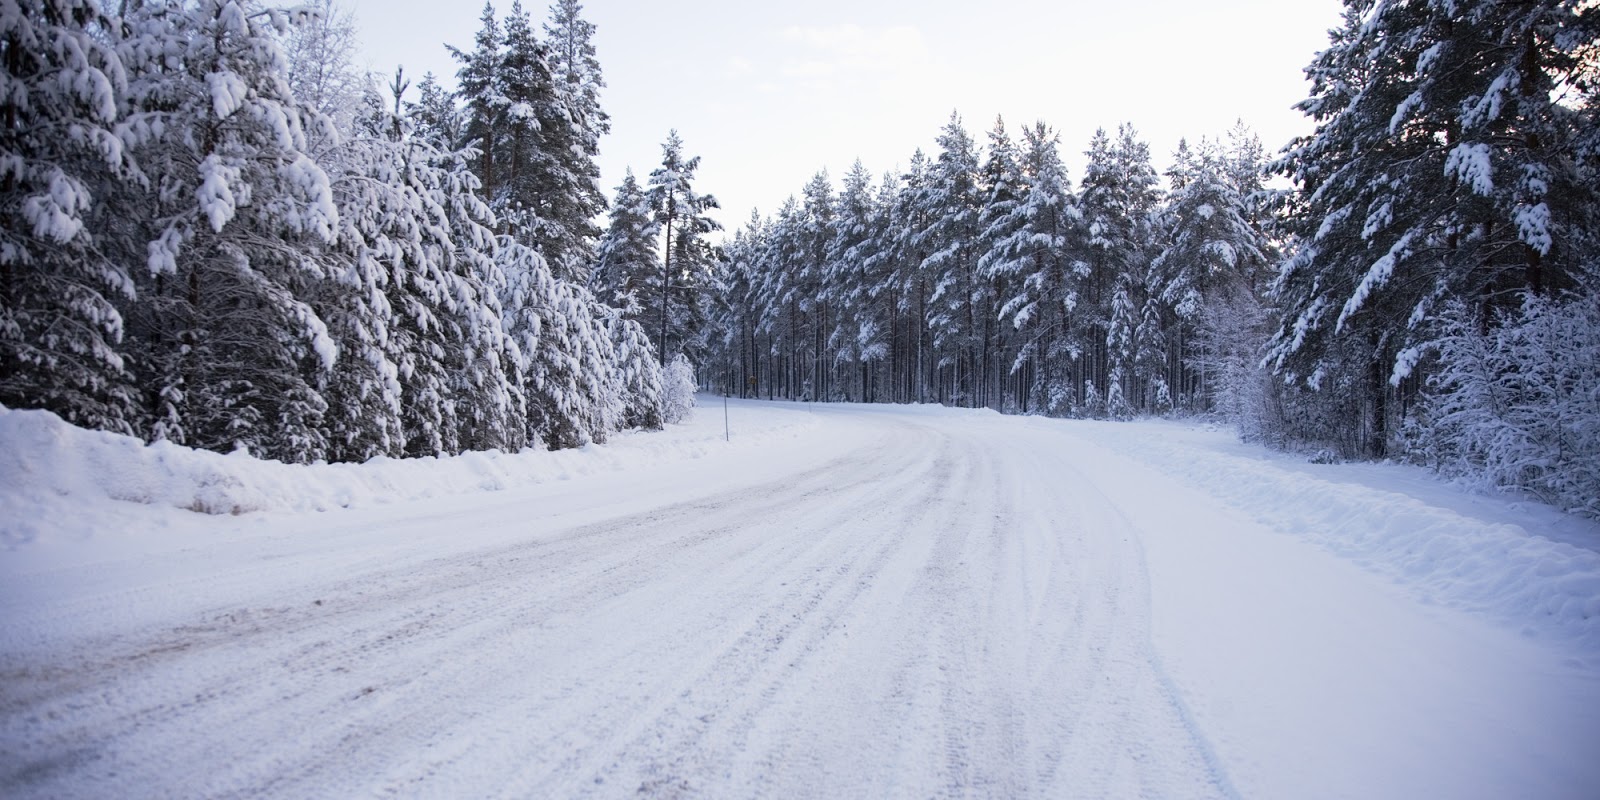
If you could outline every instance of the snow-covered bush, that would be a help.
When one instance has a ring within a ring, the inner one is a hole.
[[[662,394],[662,418],[669,423],[679,423],[689,420],[695,404],[694,394],[697,387],[694,368],[685,355],[679,353],[664,370]]]
[[[1432,392],[1424,407],[1425,425],[1419,426],[1420,450],[1441,471],[1487,488],[1526,490],[1548,502],[1586,516],[1600,517],[1600,307],[1589,297],[1554,300],[1529,295],[1517,314],[1501,313],[1486,332],[1480,329],[1475,312],[1463,303],[1454,303],[1443,317],[1443,335],[1434,344],[1440,368],[1428,381]]]

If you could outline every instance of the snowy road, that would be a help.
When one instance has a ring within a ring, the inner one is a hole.
[[[8,797],[98,796],[921,797],[1593,796],[1600,783],[1600,668],[1583,641],[1520,634],[1503,619],[1420,601],[1413,589],[1268,527],[1148,464],[1107,450],[1107,428],[923,409],[748,407],[739,412],[818,415],[809,441],[510,490],[372,509],[203,519],[219,531],[166,539],[180,545],[44,566],[7,565],[0,602],[0,793]]]

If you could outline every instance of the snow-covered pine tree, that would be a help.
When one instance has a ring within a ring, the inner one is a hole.
[[[1438,350],[1439,366],[1428,378],[1433,392],[1426,400],[1417,437],[1427,459],[1443,472],[1489,488],[1527,491],[1554,505],[1593,518],[1600,518],[1600,399],[1600,304],[1579,293],[1559,300],[1528,294],[1522,309],[1496,312],[1499,318],[1486,327],[1477,308],[1455,299],[1443,310],[1440,336],[1430,347]]]
[[[882,339],[884,331],[874,313],[871,289],[865,268],[871,257],[870,247],[877,218],[875,211],[871,174],[858,158],[846,174],[835,202],[826,254],[827,264],[826,281],[831,291],[831,323],[827,336],[827,345],[837,363],[845,367],[840,393],[849,400],[871,400],[873,393],[872,366],[885,358],[888,349]]]
[[[412,135],[417,136],[435,148],[448,151],[458,148],[464,137],[463,119],[455,95],[441,87],[433,73],[427,72],[418,85],[418,99],[414,102],[407,101],[405,105],[407,118],[412,128]]]
[[[123,255],[145,262],[137,326],[130,324],[130,341],[138,343],[139,383],[151,393],[151,436],[222,451],[242,446],[270,458],[304,462],[327,456],[322,418],[328,407],[315,385],[333,366],[339,352],[325,324],[305,299],[328,277],[321,262],[307,255],[333,241],[339,218],[326,174],[307,153],[306,120],[315,114],[299,104],[288,87],[279,40],[292,16],[243,0],[204,0],[179,7],[142,5],[123,19],[125,35],[117,44],[129,74],[129,112],[119,130],[141,191],[116,199],[124,216],[111,224],[113,237],[138,249]]]
[[[954,113],[936,141],[941,149],[931,168],[919,202],[926,224],[917,234],[916,242],[927,254],[919,267],[928,275],[934,289],[928,299],[927,317],[940,368],[939,395],[940,401],[972,406],[976,398],[977,338],[980,331],[976,302],[982,297],[976,278],[980,228],[979,223],[978,155],[976,145]]]
[[[613,350],[613,360],[616,371],[616,385],[621,397],[621,406],[618,424],[623,428],[660,429],[663,424],[663,377],[660,365],[656,362],[652,345],[642,325],[626,317],[621,310],[597,302],[596,315],[604,322]]]
[[[799,308],[799,293],[794,290],[801,267],[800,224],[801,212],[798,200],[792,195],[785,199],[772,219],[765,225],[757,256],[760,266],[751,283],[762,315],[762,332],[767,333],[772,375],[769,385],[778,396],[796,399],[810,396],[804,377],[804,317]]]
[[[1307,70],[1313,94],[1298,106],[1317,123],[1316,132],[1293,143],[1279,164],[1301,192],[1291,224],[1299,245],[1280,270],[1274,293],[1284,312],[1271,352],[1273,363],[1285,376],[1311,386],[1356,392],[1364,401],[1357,416],[1333,422],[1361,452],[1379,457],[1387,451],[1395,413],[1390,387],[1406,377],[1433,334],[1434,310],[1450,298],[1474,304],[1484,311],[1518,308],[1520,294],[1573,287],[1593,254],[1583,232],[1591,230],[1598,182],[1584,172],[1580,144],[1597,125],[1594,105],[1571,101],[1600,29],[1600,14],[1587,4],[1567,0],[1442,2],[1411,0],[1348,0],[1342,25]]]
[[[700,158],[684,156],[682,140],[673,129],[663,147],[662,164],[651,173],[647,193],[655,220],[663,233],[661,272],[651,277],[640,300],[654,319],[645,326],[656,338],[659,362],[668,363],[668,353],[687,353],[691,360],[700,355],[701,341],[706,334],[705,319],[707,300],[703,293],[715,260],[714,251],[706,236],[722,227],[707,214],[720,206],[712,195],[698,193],[693,184]]]
[[[831,376],[832,359],[826,339],[831,325],[833,299],[829,279],[827,250],[832,234],[834,203],[832,182],[824,169],[815,174],[802,190],[800,212],[796,230],[798,263],[789,288],[796,298],[804,337],[803,350],[806,354],[810,398],[816,400],[833,400]]]
[[[608,225],[597,251],[597,261],[588,279],[588,286],[601,300],[623,310],[627,319],[646,325],[641,296],[648,281],[660,271],[659,254],[659,231],[649,197],[638,183],[632,171],[628,169],[611,205]]]
[[[404,454],[413,456],[449,454],[468,449],[518,449],[526,442],[518,349],[503,331],[498,292],[503,283],[496,256],[492,214],[478,193],[480,185],[469,167],[474,152],[440,149],[431,138],[418,133],[413,106],[403,103],[404,83],[396,81],[396,106],[412,112],[374,115],[346,149],[345,170],[336,185],[348,221],[340,243],[356,251],[358,269],[381,271],[383,299],[374,303],[389,308],[383,346],[396,367]]]
[[[1171,185],[1163,216],[1167,243],[1153,262],[1153,295],[1172,311],[1173,351],[1179,361],[1172,365],[1171,382],[1183,399],[1198,394],[1201,407],[1208,406],[1215,389],[1199,384],[1203,373],[1182,366],[1196,358],[1194,332],[1199,318],[1214,301],[1254,292],[1255,278],[1265,266],[1267,245],[1262,231],[1250,222],[1248,187],[1241,187],[1219,145],[1206,139],[1193,151],[1180,142],[1181,157],[1175,157],[1182,168],[1169,173]],[[1244,178],[1259,183],[1259,175],[1244,174]]]
[[[1086,260],[1089,267],[1084,296],[1089,336],[1085,380],[1104,398],[1113,413],[1122,413],[1115,403],[1128,401],[1133,384],[1141,377],[1134,371],[1133,329],[1139,317],[1153,244],[1152,218],[1159,199],[1156,174],[1150,162],[1148,145],[1139,140],[1131,124],[1122,124],[1115,142],[1100,129],[1091,140],[1080,202],[1088,234]],[[1109,385],[1113,377],[1125,384],[1113,390]]]
[[[544,27],[547,57],[554,84],[560,117],[544,121],[544,125],[559,126],[560,141],[552,140],[548,145],[561,180],[556,188],[562,195],[550,211],[565,237],[560,240],[560,249],[546,256],[557,258],[556,273],[571,281],[583,281],[594,261],[595,239],[599,233],[592,222],[606,207],[606,199],[599,182],[599,139],[611,130],[609,117],[600,105],[599,93],[606,86],[594,44],[595,26],[582,18],[582,5],[576,0],[560,0],[549,9],[550,18]]]
[[[501,153],[505,117],[510,103],[501,93],[504,83],[499,74],[504,57],[504,39],[492,2],[486,2],[480,16],[480,29],[475,35],[474,50],[466,51],[447,45],[452,55],[460,64],[457,74],[457,94],[463,102],[461,129],[462,140],[447,143],[444,149],[453,150],[464,145],[475,146],[474,168],[480,183],[482,196],[494,207],[501,203],[503,193],[501,167],[496,160]]]
[[[1001,117],[989,133],[989,143],[980,173],[979,190],[983,196],[978,219],[977,269],[973,292],[981,329],[977,334],[981,348],[978,359],[978,405],[1021,408],[1025,390],[1003,391],[1001,377],[1018,358],[1014,330],[999,323],[1000,298],[1014,295],[1013,276],[1009,271],[993,269],[991,255],[1001,241],[1008,238],[1025,224],[1019,210],[1027,187],[1019,162],[1019,154]]]
[[[0,6],[0,61],[0,196],[0,404],[47,409],[80,426],[129,434],[141,425],[137,394],[122,351],[125,322],[116,304],[132,301],[135,287],[125,261],[112,257],[96,240],[97,219],[107,214],[105,197],[123,175],[123,143],[114,133],[127,80],[119,53],[112,46],[121,28],[89,0],[19,0]]]
[[[371,87],[362,93],[360,106],[346,111],[350,126],[324,142],[319,160],[326,170],[339,216],[335,243],[308,251],[307,256],[321,263],[328,277],[305,298],[326,325],[341,355],[332,370],[319,376],[316,386],[330,406],[323,418],[330,461],[363,461],[378,455],[399,456],[404,454],[399,365],[406,356],[395,330],[395,310],[386,291],[393,277],[381,248],[392,243],[380,240],[383,232],[410,226],[416,212],[396,188],[400,122]],[[403,77],[396,73],[396,97],[403,91]],[[307,53],[291,54],[290,64]]]
[[[895,298],[894,307],[903,324],[896,327],[903,331],[900,341],[899,398],[901,402],[924,402],[932,396],[934,360],[929,321],[929,297],[934,283],[921,267],[928,254],[922,239],[929,222],[923,199],[928,190],[930,162],[919,148],[913,154],[898,184],[885,232],[886,239],[875,248],[886,261],[881,270],[888,280],[880,290]]]
[[[696,377],[694,367],[684,353],[678,353],[664,371],[662,408],[664,420],[669,423],[680,423],[688,421],[692,414],[695,403]]]
[[[611,335],[603,319],[595,317],[596,303],[587,290],[558,279],[539,252],[508,237],[501,238],[498,263],[506,278],[501,301],[510,314],[506,319],[507,330],[514,338],[522,358],[527,404],[527,438],[536,438],[551,449],[578,447],[589,442],[604,442],[609,432],[619,428],[625,405]]]
[[[997,313],[998,319],[1026,337],[1007,368],[1021,379],[1022,396],[1017,403],[1019,410],[1061,414],[1070,413],[1077,401],[1077,388],[1072,369],[1083,351],[1073,317],[1086,267],[1074,254],[1081,217],[1059,154],[1059,136],[1041,121],[1024,130],[1024,145],[1019,159],[1021,197],[1004,216],[995,213],[985,236],[991,243],[981,263],[983,270],[1002,276],[1009,291]]]
[[[762,311],[758,289],[758,279],[761,268],[760,256],[765,236],[765,225],[758,211],[753,209],[749,220],[724,247],[717,280],[717,313],[712,325],[722,334],[715,342],[713,367],[723,392],[744,397],[757,396],[764,382],[762,378],[763,353],[759,341]]]

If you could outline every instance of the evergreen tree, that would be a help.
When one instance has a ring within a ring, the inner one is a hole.
[[[572,279],[583,277],[593,259],[592,249],[597,232],[590,222],[607,208],[597,161],[600,138],[610,131],[610,119],[600,104],[599,95],[605,84],[593,41],[595,26],[581,17],[582,5],[576,0],[559,0],[550,10],[550,22],[545,25],[548,60],[567,133],[571,139],[567,146],[553,150],[564,177],[565,202],[559,206],[560,221],[570,238],[560,256],[566,260],[560,271]]]
[[[996,314],[999,320],[1027,336],[1008,368],[1019,377],[1023,395],[1016,405],[1022,410],[1037,410],[1053,414],[1069,414],[1077,400],[1077,383],[1071,371],[1082,355],[1082,344],[1073,316],[1079,302],[1079,288],[1087,267],[1075,255],[1081,217],[1059,154],[1059,136],[1042,122],[1024,130],[1024,146],[1020,156],[1020,200],[1011,204],[1005,214],[995,213],[984,237],[991,243],[980,266],[1001,279],[1008,292]]]
[[[659,230],[649,198],[629,168],[611,206],[609,224],[599,246],[597,262],[589,277],[589,287],[603,301],[622,309],[627,319],[642,324],[646,323],[640,296],[648,282],[660,271],[658,256]]]
[[[669,352],[687,353],[692,360],[701,354],[701,339],[705,334],[706,297],[702,293],[708,285],[715,254],[705,236],[722,228],[706,214],[719,206],[713,195],[699,194],[693,186],[694,174],[699,165],[699,157],[685,157],[681,140],[674,129],[664,144],[662,164],[651,173],[647,194],[656,221],[663,233],[661,271],[647,287],[647,307],[655,318],[653,331],[657,333],[658,363],[667,364]]]
[[[1357,416],[1337,421],[1368,454],[1383,455],[1393,427],[1390,384],[1406,378],[1432,334],[1435,309],[1445,300],[1460,299],[1486,309],[1517,307],[1519,294],[1575,287],[1591,250],[1587,239],[1596,206],[1596,182],[1582,167],[1581,143],[1595,128],[1594,107],[1564,102],[1560,91],[1577,83],[1600,26],[1600,14],[1580,3],[1552,0],[1524,3],[1349,0],[1342,26],[1308,69],[1313,95],[1298,106],[1317,123],[1317,132],[1294,143],[1280,164],[1300,190],[1291,225],[1299,244],[1278,275],[1274,294],[1285,312],[1271,350],[1274,365],[1290,378],[1364,398]]]
[[[1262,233],[1250,220],[1249,198],[1237,181],[1242,180],[1259,185],[1260,177],[1231,167],[1219,146],[1204,140],[1196,151],[1190,151],[1186,144],[1180,144],[1179,168],[1170,173],[1172,190],[1165,208],[1166,245],[1153,263],[1152,296],[1172,312],[1173,353],[1178,359],[1169,374],[1182,395],[1208,388],[1195,385],[1200,378],[1185,371],[1184,362],[1194,359],[1192,335],[1201,313],[1221,299],[1238,295],[1253,295],[1255,283],[1266,262],[1267,244]]]
[[[423,76],[418,88],[419,95],[417,102],[406,102],[406,115],[413,129],[414,134],[436,149],[445,150],[454,150],[464,138],[462,114],[454,95],[439,85],[435,76],[430,71]]]
[[[315,114],[301,106],[289,90],[276,35],[289,24],[288,16],[231,0],[208,0],[179,8],[143,6],[124,19],[123,62],[128,66],[130,113],[120,132],[133,163],[140,196],[117,198],[118,207],[139,210],[112,235],[123,241],[144,242],[148,269],[136,332],[140,384],[151,392],[151,436],[223,451],[239,445],[271,458],[303,462],[326,457],[328,444],[321,421],[328,405],[315,386],[333,367],[339,353],[325,323],[305,300],[328,275],[304,252],[333,241],[339,217],[326,174],[307,152],[306,120]]]
[[[976,279],[976,265],[979,255],[979,209],[981,203],[977,181],[979,167],[976,146],[955,114],[937,139],[941,152],[933,163],[919,203],[927,225],[916,233],[916,242],[927,253],[920,266],[933,283],[927,317],[943,375],[939,385],[942,400],[971,406],[976,396],[976,355],[979,333],[978,306],[984,296]]]
[[[1126,402],[1143,376],[1133,370],[1132,328],[1141,313],[1154,242],[1152,220],[1159,198],[1156,174],[1150,162],[1148,146],[1139,140],[1131,125],[1123,124],[1114,143],[1101,129],[1093,136],[1087,156],[1081,203],[1088,238],[1086,243],[1088,270],[1085,295],[1088,332],[1085,382],[1114,409],[1116,402]],[[1113,380],[1123,384],[1112,391],[1108,384]]]
[[[834,199],[831,181],[825,170],[816,173],[803,189],[798,226],[794,231],[798,238],[798,267],[788,288],[795,296],[805,337],[803,348],[807,355],[811,400],[831,400],[831,356],[826,340],[832,324],[832,287],[829,280],[828,248],[833,232]]]
[[[872,303],[872,287],[866,268],[872,257],[870,249],[877,222],[871,174],[858,158],[845,177],[833,211],[826,251],[826,282],[831,288],[831,324],[827,336],[827,346],[837,363],[847,363],[855,366],[846,375],[841,391],[849,399],[868,399],[872,383],[869,364],[882,361],[887,353],[883,330]]]
[[[95,231],[104,215],[110,186],[124,179],[124,148],[114,132],[122,114],[117,105],[128,81],[119,55],[112,47],[120,27],[88,0],[20,0],[0,8],[0,48],[5,66],[0,75],[0,403],[15,407],[42,407],[77,425],[132,434],[139,418],[137,394],[123,352],[124,319],[116,304],[135,299],[134,284],[125,264],[97,245]]]
[[[1019,162],[1019,154],[1001,118],[997,117],[995,125],[989,135],[989,144],[981,171],[979,189],[984,198],[979,210],[978,227],[979,231],[977,275],[974,286],[974,302],[982,330],[976,333],[981,343],[978,372],[979,405],[1003,405],[1009,399],[1019,408],[1023,402],[1002,396],[999,389],[1001,371],[1015,362],[1015,345],[1006,328],[998,324],[998,311],[1002,296],[1009,299],[1014,290],[1010,284],[1014,276],[1007,271],[993,269],[993,255],[1000,243],[1011,236],[1025,224],[1019,212],[1026,186]]]
[[[492,3],[486,2],[480,17],[481,26],[475,37],[475,49],[468,52],[446,45],[453,56],[461,65],[457,73],[457,93],[463,101],[462,141],[448,143],[448,150],[466,144],[474,146],[477,152],[475,167],[483,196],[489,200],[492,206],[500,202],[502,194],[501,178],[497,170],[496,156],[501,152],[501,137],[508,100],[500,94],[503,83],[499,74],[503,57],[503,39]]]

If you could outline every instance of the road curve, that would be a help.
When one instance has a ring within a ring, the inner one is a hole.
[[[1106,498],[1055,479],[1070,468],[1048,449],[904,416],[855,412],[832,422],[860,427],[853,446],[828,462],[750,487],[610,514],[589,507],[580,523],[547,520],[513,496],[443,516],[412,505],[361,518],[396,542],[392,559],[363,539],[303,528],[305,548],[252,554],[203,573],[139,582],[31,608],[30,631],[50,634],[0,653],[0,794],[7,796],[330,796],[1213,797],[1233,792],[1151,650],[1149,589],[1139,542]],[[353,524],[335,513],[295,518],[297,526]]]

